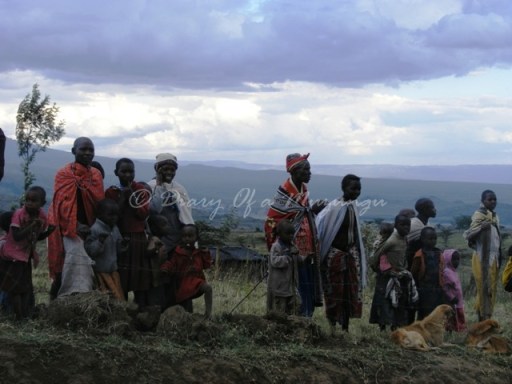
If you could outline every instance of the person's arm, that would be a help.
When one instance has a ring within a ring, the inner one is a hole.
[[[31,235],[34,231],[37,231],[42,224],[41,220],[37,219],[33,220],[31,220],[27,225],[23,227],[13,226],[10,227],[10,231],[12,231],[13,235],[13,239],[17,242],[21,241],[25,239]]]
[[[151,200],[149,204],[149,212],[159,214],[163,211],[165,197],[167,196],[169,192],[166,189],[164,185],[158,184],[154,187]]]
[[[271,250],[270,255],[270,265],[274,268],[285,268],[289,266],[291,257],[289,255],[285,254],[282,253],[282,249],[275,244],[274,245]]]
[[[37,240],[39,241],[42,240],[46,239],[56,228],[56,226],[51,224],[49,224],[45,231],[41,232]]]
[[[465,239],[469,242],[473,242],[477,240],[477,238],[483,230],[488,230],[491,226],[491,222],[480,212],[478,211],[473,214],[471,224],[469,229],[463,233]]]
[[[179,256],[175,253],[174,253],[171,258],[164,261],[160,266],[160,271],[164,273],[171,274],[176,274],[178,271],[178,267],[177,263]]]
[[[448,303],[453,305],[458,303],[458,301],[456,293],[456,288],[455,283],[447,281],[445,277],[445,281],[443,285],[443,291],[446,297]]]
[[[77,224],[76,233],[80,238],[84,240],[85,239],[89,236],[91,232],[91,228],[86,224],[81,223],[77,221]]]
[[[186,190],[182,185],[176,183],[177,205],[178,203],[180,221],[184,224],[194,224],[194,220],[192,214],[192,208],[190,203],[190,199]]]
[[[103,254],[104,250],[104,245],[105,241],[109,234],[108,233],[104,233],[93,231],[91,232],[84,242],[84,247],[87,253],[91,258],[95,259],[99,257]]]
[[[111,235],[115,238],[116,244],[116,251],[117,255],[119,255],[128,251],[130,239],[127,236],[126,238],[122,236],[117,226],[113,228],[113,230]]]
[[[207,250],[206,248],[201,250],[201,257],[202,261],[203,269],[208,269],[211,267],[212,263],[212,258],[210,253],[208,249]]]
[[[147,250],[147,255],[152,258],[153,257],[158,256],[160,249],[164,247],[164,245],[160,238],[159,238],[155,236],[150,236],[147,247],[146,252]]]
[[[415,255],[412,262],[411,269],[411,273],[416,282],[418,282],[420,278],[420,272],[421,268],[422,256],[418,255]]]
[[[6,137],[2,129],[0,127],[0,181],[2,180],[4,175],[5,159],[5,151]]]
[[[134,183],[132,192],[129,198],[129,204],[130,208],[134,210],[135,217],[141,220],[145,220],[149,213],[149,206],[150,202],[151,194],[142,184],[138,183]]]

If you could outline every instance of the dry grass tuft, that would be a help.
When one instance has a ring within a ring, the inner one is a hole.
[[[47,321],[54,326],[77,331],[84,330],[93,334],[118,335],[125,335],[133,332],[133,323],[130,313],[134,314],[136,308],[131,304],[118,301],[108,294],[97,291],[75,294],[59,298],[49,303],[46,316]]]

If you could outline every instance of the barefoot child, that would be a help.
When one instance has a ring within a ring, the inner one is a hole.
[[[29,317],[33,305],[32,264],[37,267],[39,260],[36,250],[36,244],[38,240],[43,240],[53,231],[54,227],[47,227],[47,217],[42,208],[46,202],[46,192],[42,187],[34,186],[26,190],[24,206],[14,212],[4,245],[0,252],[0,290],[7,292],[11,304],[17,320]]]
[[[300,256],[298,250],[293,241],[295,229],[292,223],[287,220],[281,220],[276,227],[277,237],[271,248],[270,252],[267,300],[268,312],[273,310],[291,315],[292,314],[297,314],[300,305],[297,294],[298,284],[298,264],[304,262],[307,257]]]
[[[437,306],[445,303],[443,288],[443,281],[444,261],[441,250],[436,247],[437,239],[436,230],[432,227],[426,226],[421,230],[420,237],[422,248],[415,253],[411,267],[411,272],[414,278],[418,288],[419,297],[418,310],[418,320],[421,320],[430,314]]]
[[[460,280],[457,271],[460,261],[460,255],[458,251],[454,249],[447,249],[442,253],[445,265],[443,272],[443,288],[447,303],[453,307],[454,309],[455,316],[451,317],[447,325],[446,330],[460,332],[466,330],[463,293]]]
[[[116,224],[118,220],[119,210],[117,203],[113,200],[109,199],[102,199],[97,206],[97,217],[91,228],[91,232],[85,242],[85,249],[89,255],[95,262],[93,267],[100,290],[110,292],[116,298],[122,301],[126,301],[121,285],[118,271],[117,260],[119,254],[124,251],[127,245],[123,239]]]
[[[408,314],[408,309],[417,299],[416,289],[413,283],[412,276],[407,270],[406,265],[405,252],[407,245],[406,237],[410,230],[410,217],[399,214],[395,217],[394,224],[394,230],[391,235],[375,250],[371,263],[376,273],[376,282],[369,319],[370,324],[378,324],[381,331],[386,330],[386,326],[390,326],[392,330],[407,324]]]
[[[210,268],[212,262],[210,254],[207,249],[199,249],[194,246],[198,239],[198,228],[193,224],[185,224],[182,229],[180,245],[177,246],[170,259],[163,263],[160,269],[164,273],[173,275],[177,282],[176,303],[180,304],[204,295],[205,303],[205,311],[204,316],[207,320],[211,317],[212,309],[212,287],[207,283],[203,270]]]

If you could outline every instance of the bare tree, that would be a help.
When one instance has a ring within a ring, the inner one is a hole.
[[[16,131],[16,136],[18,147],[18,153],[24,162],[21,165],[24,177],[24,191],[30,187],[35,179],[35,175],[30,170],[30,166],[34,161],[37,153],[45,151],[49,145],[60,140],[65,133],[63,121],[57,122],[57,116],[59,109],[55,103],[50,104],[50,98],[47,94],[41,101],[41,95],[38,84],[34,84],[32,90],[31,94],[27,94],[18,107]]]

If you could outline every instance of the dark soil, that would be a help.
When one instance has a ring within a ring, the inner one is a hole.
[[[462,344],[429,352],[404,351],[391,343],[386,334],[374,333],[357,338],[349,334],[328,337],[314,324],[301,318],[274,315],[266,317],[244,315],[222,316],[210,321],[203,320],[200,316],[187,313],[179,307],[171,308],[155,320],[154,312],[141,316],[127,308],[123,311],[102,296],[79,302],[66,302],[66,311],[60,309],[58,304],[43,309],[39,319],[22,325],[8,323],[0,329],[0,383],[124,383],[372,383],[512,383],[512,361],[510,356],[485,355],[478,351],[467,349]]]

